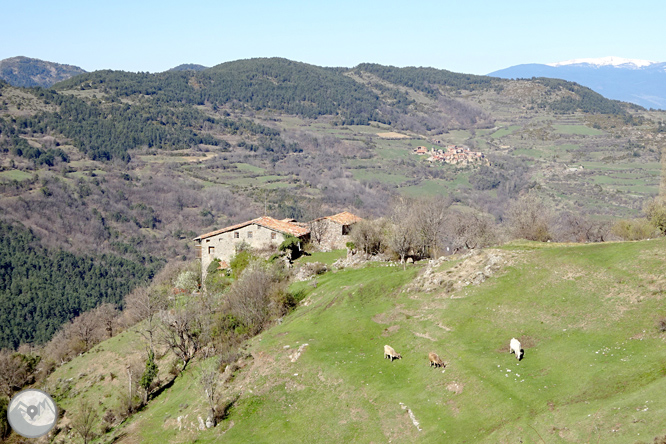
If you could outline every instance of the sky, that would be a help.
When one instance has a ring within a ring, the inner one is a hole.
[[[548,63],[572,59],[612,56],[666,62],[666,29],[663,25],[666,1],[635,1],[537,0],[479,1],[473,0],[411,1],[339,0],[326,2],[297,0],[167,1],[118,0],[102,2],[74,0],[46,1],[23,0],[3,3],[0,19],[0,59],[22,56],[78,66],[88,71],[103,69],[150,72],[160,72],[184,63],[194,63],[210,67],[224,62],[259,57],[282,57],[321,66],[352,67],[364,62],[398,66],[425,66],[472,74],[483,74],[522,63]]]

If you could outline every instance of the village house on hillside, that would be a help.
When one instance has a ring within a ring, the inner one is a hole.
[[[352,225],[364,219],[346,211],[337,214],[316,219],[308,223],[311,232],[310,237],[313,242],[317,244],[322,251],[327,251],[345,248],[346,243],[350,241],[350,233]]]
[[[255,219],[201,235],[194,239],[197,257],[201,258],[202,278],[204,279],[209,265],[215,259],[219,259],[223,268],[227,268],[231,259],[236,253],[237,246],[244,242],[251,248],[257,250],[267,249],[265,250],[275,249],[290,235],[308,241],[311,230],[303,224],[295,223],[293,219],[277,220],[266,215]]]
[[[427,159],[430,162],[439,162],[463,166],[475,164],[480,164],[489,165],[490,163],[486,157],[482,152],[478,152],[472,151],[468,148],[463,146],[449,145],[446,150],[431,148],[429,152],[426,147],[420,146],[414,149],[412,152],[417,155],[430,155]]]

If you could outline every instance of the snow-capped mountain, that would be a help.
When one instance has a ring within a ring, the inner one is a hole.
[[[601,58],[584,58],[546,64],[528,64],[518,65],[491,73],[487,75],[504,78],[521,78],[542,77],[557,78],[575,82],[588,87],[608,98],[637,104],[646,108],[666,109],[666,63],[624,58],[612,56]]]
[[[592,65],[596,67],[609,66],[620,67],[618,68],[636,69],[646,67],[658,62],[644,60],[623,58],[619,57],[609,56],[610,57],[596,58],[592,58],[574,59],[566,61],[546,64],[549,66],[556,67],[574,65]]]

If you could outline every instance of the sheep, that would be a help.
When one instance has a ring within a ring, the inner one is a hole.
[[[386,358],[391,359],[391,363],[394,359],[401,359],[402,357],[400,354],[396,353],[394,349],[390,346],[385,344],[384,349],[384,358]]]
[[[511,353],[515,353],[517,360],[521,360],[523,353],[523,351],[521,347],[521,343],[516,339],[512,338],[510,342],[510,348],[509,352]]]
[[[431,368],[434,364],[435,367],[445,367],[445,365],[443,362],[436,353],[432,352],[431,351],[428,355],[428,356]]]

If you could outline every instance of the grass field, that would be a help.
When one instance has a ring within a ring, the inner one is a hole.
[[[603,135],[604,133],[603,131],[592,128],[582,125],[572,125],[554,124],[553,127],[555,131],[561,134],[590,136]]]
[[[651,241],[580,245],[519,242],[442,265],[433,271],[441,281],[441,289],[428,293],[407,287],[425,266],[391,267],[379,264],[327,273],[318,277],[318,287],[296,283],[293,288],[306,293],[302,306],[249,343],[247,359],[221,393],[222,399],[238,399],[218,427],[200,432],[198,416],[205,418],[206,406],[198,377],[201,366],[212,362],[195,362],[172,386],[112,434],[121,442],[364,442],[587,443],[653,443],[653,438],[666,432],[666,349],[662,346],[666,336],[657,329],[657,320],[666,315],[666,238]],[[120,335],[62,367],[51,377],[80,379],[78,393],[61,402],[72,409],[85,396],[109,398],[114,385],[87,388],[89,376],[78,377],[82,369],[96,368],[115,354],[119,363],[132,347],[132,335]],[[500,266],[483,284],[466,286],[460,283],[487,267],[492,259]],[[510,338],[520,338],[526,354],[520,362],[507,350]],[[448,363],[444,369],[428,367],[427,352],[435,351]],[[404,357],[393,362],[382,358],[384,344],[389,344]],[[326,263],[339,253],[333,251],[316,258]]]
[[[380,182],[395,185],[399,185],[411,179],[406,176],[398,174],[391,174],[383,171],[369,170],[368,169],[362,170],[353,170],[353,174],[354,178],[360,181],[376,181]]]
[[[511,134],[522,127],[516,125],[514,125],[503,128],[501,128],[493,133],[491,135],[492,138],[497,139]]]
[[[4,171],[0,172],[0,181],[11,181],[13,180],[20,181],[32,178],[33,176],[32,174],[19,170],[10,170],[8,171]]]
[[[424,180],[419,184],[400,188],[398,191],[402,194],[411,197],[426,197],[446,195],[451,191],[459,187],[469,187],[469,172],[462,172],[457,175],[455,180],[451,181],[447,181],[439,179]]]
[[[347,253],[347,249],[343,249],[339,250],[335,250],[327,252],[315,252],[308,256],[304,256],[299,259],[299,262],[306,263],[320,262],[326,265],[330,266],[337,260],[345,257]]]

